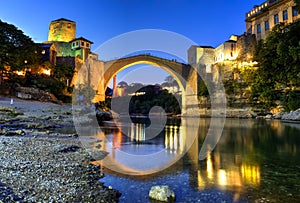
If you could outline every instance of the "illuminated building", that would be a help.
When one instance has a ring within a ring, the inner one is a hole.
[[[50,22],[49,29],[48,37],[48,41],[41,44],[42,49],[42,55],[44,59],[48,61],[54,65],[70,65],[74,67],[76,66],[76,58],[77,58],[83,61],[87,59],[89,54],[90,54],[91,46],[94,43],[89,40],[82,37],[76,38],[76,22],[63,18],[61,18]]]
[[[65,42],[69,42],[74,39],[76,38],[76,22],[63,18],[61,18],[50,22],[49,29],[48,37],[48,41]]]
[[[298,20],[300,16],[296,9],[296,3],[292,0],[269,0],[264,2],[260,5],[255,5],[253,9],[246,14],[246,27],[247,33],[251,34],[255,34],[257,40],[261,39],[265,39],[269,33],[276,24],[282,23],[292,23]]]
[[[226,41],[220,45],[216,48],[215,49],[215,62],[222,62],[226,60],[235,60],[237,57],[237,52],[236,45],[238,38],[238,36],[234,35],[232,35],[229,40]]]

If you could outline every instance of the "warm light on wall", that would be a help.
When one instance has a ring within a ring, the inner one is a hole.
[[[44,74],[50,76],[51,74],[51,70],[49,69],[42,69],[42,74]]]
[[[26,73],[25,71],[15,71],[13,72],[19,76],[21,76],[25,77]]]

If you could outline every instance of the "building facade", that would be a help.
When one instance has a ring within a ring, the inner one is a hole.
[[[255,5],[253,9],[246,14],[246,29],[248,34],[256,34],[256,40],[265,39],[274,26],[280,23],[292,23],[298,20],[300,17],[299,13],[297,11],[295,2],[292,0],[269,0],[259,5]]]
[[[91,45],[94,43],[82,37],[76,38],[76,22],[63,18],[61,18],[50,22],[49,29],[48,37],[48,41],[41,44],[42,49],[43,48],[42,52],[43,58],[44,58],[54,65],[70,65],[74,66],[76,64],[75,60],[77,58],[83,61],[87,59],[89,54],[91,53]]]

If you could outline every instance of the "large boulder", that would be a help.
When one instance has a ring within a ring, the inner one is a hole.
[[[299,121],[300,121],[300,109],[296,109],[298,110],[288,113],[284,114],[281,119],[284,120]]]
[[[149,198],[160,201],[165,202],[174,202],[175,200],[175,195],[174,191],[170,189],[170,187],[166,185],[162,185],[160,186],[152,186],[149,192]]]
[[[41,90],[37,88],[27,87],[17,87],[16,90],[16,95],[18,98],[25,99],[34,100],[44,102],[52,102],[59,103],[58,99],[51,93],[46,91]]]

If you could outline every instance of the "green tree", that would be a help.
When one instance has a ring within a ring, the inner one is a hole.
[[[296,7],[299,13],[300,11],[300,0],[295,0],[293,1],[297,4]]]
[[[257,44],[254,58],[259,62],[258,67],[254,80],[251,85],[252,93],[258,96],[260,101],[270,104],[274,101],[281,98],[280,91],[287,90],[292,90],[300,86],[300,76],[299,72],[300,62],[300,21],[289,25],[281,24],[276,25],[265,41],[261,41]]]
[[[39,62],[40,58],[39,55],[40,47],[36,44],[27,36],[20,30],[13,25],[4,22],[0,20],[0,70],[3,70],[9,66],[12,71],[17,70],[24,69],[25,65],[29,66]]]

